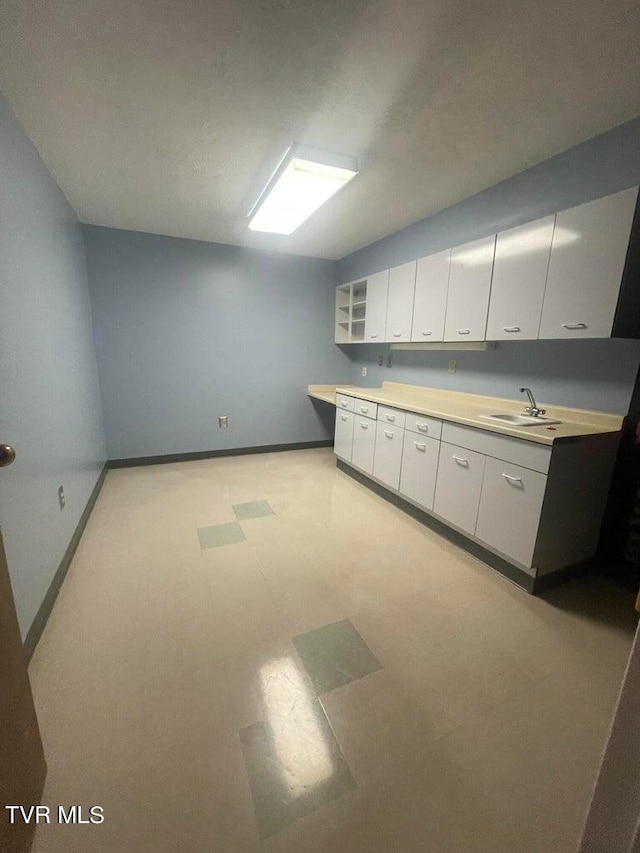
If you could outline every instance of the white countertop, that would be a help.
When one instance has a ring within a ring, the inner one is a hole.
[[[380,388],[365,388],[347,385],[309,385],[308,392],[310,396],[335,404],[335,394],[339,393],[444,420],[547,445],[576,437],[619,432],[624,419],[623,415],[548,405],[542,401],[538,401],[538,405],[546,410],[546,417],[558,419],[561,423],[545,426],[521,426],[484,420],[481,415],[500,413],[522,414],[526,402],[524,398],[516,400],[491,397],[392,382],[384,382]]]

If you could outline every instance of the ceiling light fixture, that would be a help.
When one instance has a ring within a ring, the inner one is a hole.
[[[290,234],[359,172],[356,158],[343,155],[338,155],[299,145],[292,145],[287,151],[249,214],[251,218],[249,224],[250,230],[286,235]]]

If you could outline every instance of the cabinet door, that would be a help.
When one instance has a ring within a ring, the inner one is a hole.
[[[438,463],[439,443],[436,439],[422,438],[413,432],[405,431],[402,457],[401,474],[399,492],[429,510],[433,509],[433,503]]]
[[[627,251],[638,189],[636,187],[557,213],[539,333],[539,338],[586,338],[609,337],[611,333]]]
[[[555,215],[497,234],[486,336],[487,340],[536,339],[538,335],[555,219]]]
[[[415,293],[411,340],[425,342],[444,340],[444,331],[450,263],[451,249],[419,259],[417,263]]]
[[[389,274],[388,297],[385,340],[391,342],[407,342],[411,340],[411,333],[414,299],[416,272],[416,261],[391,268]]]
[[[351,461],[352,451],[354,420],[354,412],[337,410],[336,415],[334,446],[334,451],[337,456],[346,461]]]
[[[367,277],[365,324],[365,342],[383,342],[385,337],[388,291],[389,269]]]
[[[369,474],[373,473],[374,454],[376,426],[376,421],[365,417],[359,417],[355,416],[353,434],[353,447],[351,459],[352,464]]]
[[[476,530],[476,537],[527,568],[531,568],[547,479],[545,475],[491,458],[486,459],[482,492]]]
[[[451,254],[445,326],[445,341],[480,341],[485,339],[496,235],[453,248]]]
[[[397,490],[399,486],[402,456],[403,438],[404,430],[381,421],[377,422],[375,450],[375,457],[373,471],[375,477],[393,489]]]
[[[433,510],[437,514],[454,525],[472,535],[475,533],[486,456],[482,454],[442,442],[440,449]]]

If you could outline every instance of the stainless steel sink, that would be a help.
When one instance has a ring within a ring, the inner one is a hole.
[[[478,416],[483,419],[505,423],[510,425],[525,426],[544,426],[552,424],[558,424],[562,422],[559,420],[540,416],[536,417],[525,415],[519,415],[507,413],[498,413],[496,414],[482,415]]]

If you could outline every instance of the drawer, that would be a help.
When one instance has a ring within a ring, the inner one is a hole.
[[[369,418],[376,419],[378,407],[377,403],[375,403],[365,400],[359,399],[355,399],[354,411],[357,416],[363,416]]]
[[[366,417],[354,415],[353,438],[351,460],[352,464],[369,474],[373,473],[374,452],[376,433],[376,422]]]
[[[456,424],[446,422],[443,424],[441,439],[446,442],[524,467],[546,474],[549,468],[551,455],[551,447],[524,440]]]
[[[467,533],[474,535],[475,531],[481,492],[486,457],[482,454],[443,442],[440,447],[434,504],[433,510],[436,514]]]
[[[531,570],[547,480],[547,476],[534,471],[487,457],[485,468],[482,492],[476,530],[476,537],[502,554]]]
[[[433,504],[438,464],[439,441],[427,437],[423,437],[405,430],[403,446],[401,473],[399,490],[401,494],[423,507],[431,511]]]
[[[378,406],[377,420],[402,428],[404,428],[405,422],[405,413],[404,411],[386,406]]]
[[[434,439],[440,439],[442,431],[442,421],[440,420],[409,412],[406,412],[405,429],[423,436],[427,436]]]
[[[336,409],[340,411],[340,409],[353,412],[355,403],[355,398],[342,394],[336,394]]]
[[[378,420],[376,427],[376,441],[373,473],[375,477],[386,485],[395,490],[399,487],[404,431],[401,427],[397,427]]]

